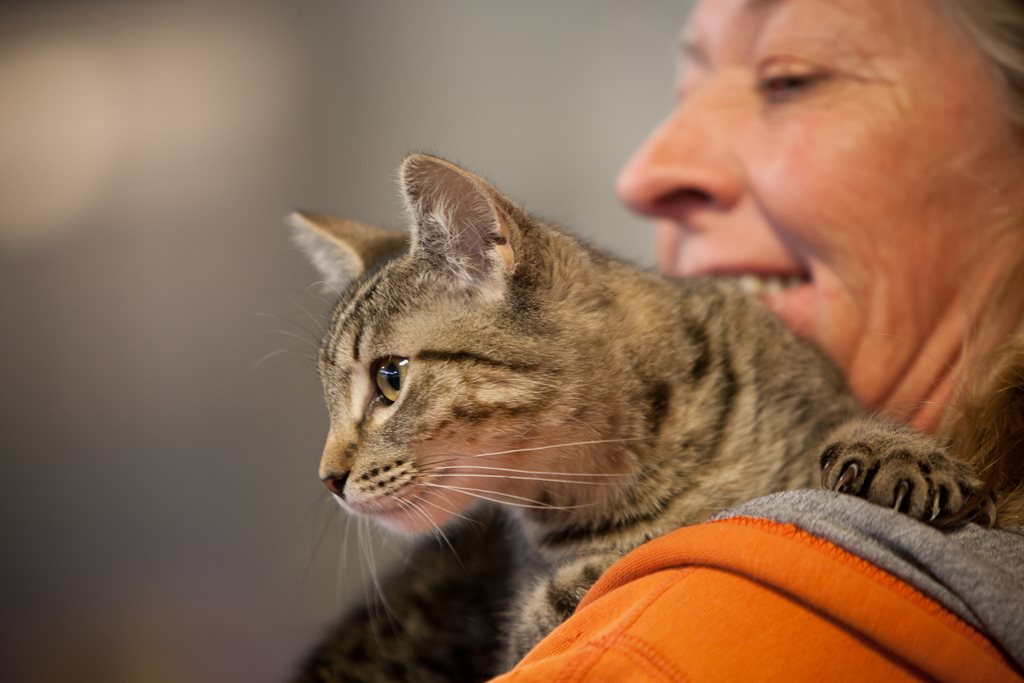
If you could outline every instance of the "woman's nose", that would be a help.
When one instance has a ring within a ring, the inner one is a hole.
[[[698,112],[682,104],[664,123],[651,134],[621,171],[617,180],[617,192],[621,201],[636,212],[650,216],[684,221],[689,213],[700,208],[727,210],[739,200],[742,194],[742,177],[721,129],[722,122],[716,122],[713,112]]]

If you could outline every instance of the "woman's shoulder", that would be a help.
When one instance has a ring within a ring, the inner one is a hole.
[[[950,529],[938,529],[906,516],[855,497],[827,491],[802,490],[778,493],[754,500],[720,514],[715,519],[763,519],[794,526],[836,545],[905,582],[993,639],[1023,667],[1024,660],[1024,576],[1019,570],[1024,564],[1024,527],[986,528],[972,523]]]
[[[572,617],[541,642],[503,681],[578,680],[786,680],[827,677],[831,671],[847,680],[892,680],[924,677],[945,680],[1019,680],[1024,651],[1024,586],[1013,570],[1024,560],[1024,536],[1012,530],[991,530],[969,525],[947,533],[854,497],[823,491],[791,491],[751,501],[702,524],[685,527],[644,544],[617,562],[595,584]]]

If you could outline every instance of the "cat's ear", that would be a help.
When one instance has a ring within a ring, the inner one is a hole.
[[[292,229],[295,240],[322,275],[324,288],[336,293],[343,290],[353,281],[382,260],[406,250],[408,236],[404,233],[382,229],[355,221],[312,212],[295,211],[285,219]]]
[[[514,226],[505,208],[507,201],[484,180],[445,160],[422,154],[414,154],[405,159],[400,172],[402,194],[412,218],[410,233],[411,251],[427,256],[437,267],[461,282],[479,287],[502,287],[505,274],[511,271],[515,263],[512,234]]]

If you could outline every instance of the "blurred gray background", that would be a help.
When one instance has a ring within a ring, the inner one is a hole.
[[[674,45],[689,4],[683,0],[473,1],[469,0],[108,2],[19,2],[0,5],[0,453],[2,461],[0,679],[7,681],[280,681],[335,615],[364,594],[366,577],[345,521],[315,476],[327,420],[309,351],[327,307],[308,286],[318,277],[291,244],[280,220],[293,207],[319,209],[394,227],[401,226],[394,170],[408,151],[434,151],[480,172],[528,208],[644,265],[651,263],[651,230],[617,204],[612,188],[617,169],[670,107]]]

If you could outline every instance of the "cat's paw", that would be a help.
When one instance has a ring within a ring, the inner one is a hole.
[[[820,457],[822,483],[825,488],[857,496],[928,522],[957,513],[980,484],[969,465],[949,457],[945,444],[935,437],[914,432],[905,427],[874,419],[866,418],[842,426],[833,433]]]
[[[560,567],[550,575],[537,582],[522,595],[518,611],[509,627],[506,652],[506,663],[508,669],[521,659],[538,643],[572,614],[585,594],[606,568],[621,556],[614,553],[597,553],[577,558]]]

